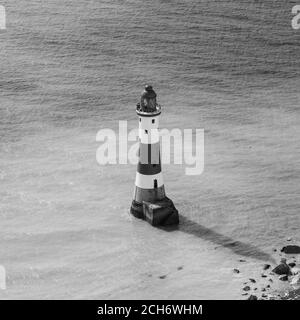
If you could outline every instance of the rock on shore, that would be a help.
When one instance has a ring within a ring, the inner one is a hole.
[[[281,250],[281,252],[283,252],[287,254],[300,254],[300,246],[294,245],[290,245],[283,247]]]
[[[283,254],[287,254],[288,262],[286,258],[282,258],[279,264],[275,267],[268,264],[263,265],[260,279],[258,278],[248,278],[248,281],[244,282],[244,286],[242,289],[242,295],[248,295],[248,300],[271,300],[278,299],[283,300],[296,299],[300,299],[300,276],[299,259],[297,262],[296,256],[291,256],[290,254],[296,254],[300,253],[300,246],[294,245],[288,245],[279,250],[274,249],[273,251],[278,253],[276,255],[282,256]],[[286,282],[286,284],[279,285],[280,281]],[[274,276],[278,274],[278,277]],[[257,286],[253,285],[257,283]],[[238,269],[236,270],[243,271]]]
[[[286,262],[286,259],[282,259],[280,264],[273,269],[272,272],[273,272],[279,275],[292,275],[291,270],[289,266]]]

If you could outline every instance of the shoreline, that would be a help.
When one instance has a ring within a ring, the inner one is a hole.
[[[250,278],[243,283],[243,287],[241,289],[241,296],[247,300],[300,300],[300,247],[293,243],[289,237],[289,245],[284,246],[280,249],[277,248],[272,251],[278,255],[275,259],[278,265],[270,264],[263,264],[260,274],[253,278]],[[240,273],[240,269],[236,268],[232,271],[236,273]],[[244,260],[240,260],[240,262],[247,262]]]

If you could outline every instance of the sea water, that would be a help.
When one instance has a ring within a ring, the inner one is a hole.
[[[6,8],[6,30],[0,30],[0,263],[6,270],[6,290],[0,290],[0,298],[21,298],[56,299],[79,298],[102,299],[108,298],[171,299],[240,299],[243,281],[260,274],[264,263],[276,264],[280,256],[272,250],[283,245],[288,237],[299,243],[300,123],[300,32],[291,28],[293,1],[258,0],[210,1],[116,0],[112,1],[2,0],[0,4]],[[163,171],[167,195],[173,200],[181,215],[179,228],[168,231],[154,228],[128,214],[132,199],[136,168],[133,164],[99,166],[96,160],[98,130],[105,128],[117,130],[119,120],[127,120],[129,129],[139,126],[135,106],[145,83],[152,83],[163,108],[160,127],[170,129],[200,128],[205,130],[205,166],[202,175],[186,176],[184,165],[163,165]],[[233,273],[234,268],[239,268],[240,274]]]

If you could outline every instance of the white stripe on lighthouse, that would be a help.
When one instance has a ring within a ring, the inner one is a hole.
[[[158,143],[159,141],[159,132],[158,128],[159,122],[159,116],[156,116],[152,117],[139,117],[139,136],[141,143],[146,144],[151,144]]]
[[[140,116],[139,119],[139,128],[146,129],[148,128],[149,129],[151,128],[156,129],[154,128],[158,129],[159,125],[159,115],[157,115],[153,117],[146,117]]]
[[[161,172],[157,174],[153,175],[144,175],[137,172],[136,175],[135,185],[140,188],[145,189],[154,189],[155,180],[157,180],[157,188],[163,186],[163,177]]]
[[[160,136],[159,138],[159,133],[158,129],[139,129],[139,137],[142,144],[154,144],[159,142]]]

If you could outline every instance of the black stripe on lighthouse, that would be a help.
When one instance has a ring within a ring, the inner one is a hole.
[[[158,142],[159,143],[150,144],[146,144],[140,143],[140,157],[139,162],[137,168],[137,172],[144,175],[153,175],[157,174],[161,172],[161,168],[160,149],[160,143]]]

